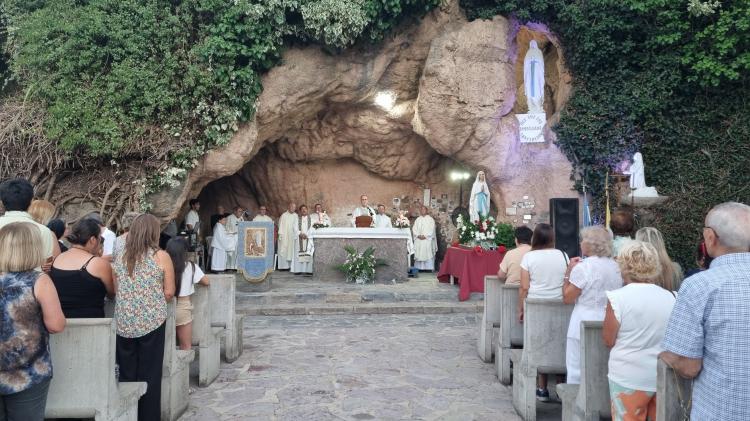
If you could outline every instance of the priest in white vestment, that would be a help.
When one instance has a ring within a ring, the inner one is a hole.
[[[311,215],[309,215],[306,204],[299,207],[299,213],[298,220],[294,227],[294,253],[292,257],[292,267],[291,271],[296,274],[303,273],[308,274],[312,274],[313,252],[313,241],[309,238],[309,234],[312,229],[313,224]]]
[[[226,230],[228,234],[233,235],[237,240],[239,231],[239,223],[245,220],[243,217],[245,213],[243,208],[239,206],[235,206],[234,213],[230,214],[227,218]],[[229,270],[237,270],[237,258],[236,247],[234,252],[228,253],[227,268]]]
[[[393,226],[391,219],[388,215],[385,214],[386,209],[384,205],[380,204],[377,209],[377,213],[374,218],[374,228],[392,228]]]
[[[326,225],[327,227],[331,227],[332,223],[330,218],[324,210],[321,204],[315,204],[314,209],[314,213],[310,216],[312,216],[312,225],[319,224]]]
[[[368,199],[367,195],[363,195],[359,198],[361,203],[359,207],[355,208],[352,214],[352,221],[351,219],[352,226],[356,227],[356,218],[360,216],[369,216],[373,218],[373,221],[376,214],[375,210],[368,204]]]
[[[422,206],[420,212],[421,216],[416,219],[412,228],[414,240],[415,255],[415,267],[420,270],[425,270],[434,271],[435,267],[435,255],[437,251],[436,226],[434,219],[428,213],[428,207]]]
[[[271,217],[267,215],[267,207],[262,205],[259,207],[259,211],[258,213],[253,219],[253,221],[258,222],[273,222],[272,218]]]
[[[291,268],[292,260],[294,253],[294,228],[298,221],[298,216],[295,210],[297,205],[293,202],[289,204],[287,211],[283,213],[279,219],[278,236],[278,259],[277,268],[281,270],[287,270]]]
[[[236,249],[237,243],[237,235],[229,234],[226,228],[228,214],[221,214],[214,228],[211,246],[212,250],[211,263],[211,270],[215,272],[224,272],[227,268],[227,263],[230,253],[233,255]]]

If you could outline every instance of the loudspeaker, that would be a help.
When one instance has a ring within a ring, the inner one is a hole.
[[[552,198],[550,201],[550,221],[555,233],[555,247],[567,253],[569,257],[575,257],[580,255],[579,236],[579,201],[575,198]]]

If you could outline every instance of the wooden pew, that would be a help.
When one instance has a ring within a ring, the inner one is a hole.
[[[479,327],[480,331],[478,336],[477,345],[478,354],[483,361],[488,363],[492,361],[495,350],[497,347],[497,336],[495,332],[500,326],[500,322],[502,315],[502,293],[500,286],[505,283],[496,276],[485,276],[484,281],[484,305],[482,321]]]
[[[221,341],[221,352],[222,356],[226,362],[232,362],[239,358],[243,351],[243,335],[244,315],[236,314],[236,275],[208,275],[210,284],[211,320],[216,326],[226,326],[226,332]]]
[[[607,348],[602,339],[602,331],[603,321],[582,321],[580,326],[581,332],[580,336],[581,380],[580,385],[566,384],[557,384],[557,393],[561,398],[563,406],[563,421],[582,420],[598,420],[602,417],[611,417],[611,411],[609,389],[607,376],[608,370],[609,348]]]
[[[115,325],[111,318],[99,319],[68,319],[65,331],[50,336],[50,348],[54,374],[49,389],[45,412],[45,418],[94,418],[98,420],[137,421],[138,400],[146,392],[147,386],[145,382],[124,382],[118,383],[115,377]]]
[[[666,363],[659,358],[657,365],[657,396],[656,421],[677,421],[685,419],[685,415],[689,416],[691,408],[692,380],[682,378]]]
[[[191,362],[190,375],[198,377],[198,385],[202,387],[208,386],[218,377],[220,364],[220,349],[221,339],[226,330],[224,326],[213,324],[211,320],[211,302],[209,296],[210,286],[195,284],[195,292],[191,297],[193,308],[193,326],[192,335],[193,348],[197,353],[197,361]]]
[[[195,356],[195,350],[180,350],[177,345],[175,323],[175,298],[168,304],[168,315],[165,328],[165,349],[163,361],[161,388],[161,421],[175,421],[186,411],[189,404],[189,367]]]
[[[573,306],[564,304],[561,300],[528,298],[525,303],[524,318],[524,348],[511,350],[511,360],[513,364],[513,384],[512,391],[514,407],[521,418],[527,421],[536,421],[536,390],[537,374],[541,373],[550,374],[565,374],[566,370],[565,357],[565,350],[567,338],[567,330]]]
[[[500,284],[501,296],[501,310],[499,336],[495,354],[495,361],[497,376],[502,383],[507,385],[511,383],[511,352],[513,348],[519,348],[523,346],[523,325],[518,321],[517,314],[519,285],[509,284]]]

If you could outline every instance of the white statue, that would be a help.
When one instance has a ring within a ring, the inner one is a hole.
[[[472,187],[470,198],[469,208],[471,221],[475,221],[479,220],[481,216],[486,218],[489,214],[490,208],[490,192],[486,181],[486,177],[484,171],[479,171],[477,174],[476,179]]]
[[[538,48],[536,40],[531,40],[529,49],[524,58],[524,79],[525,93],[529,110],[529,113],[544,113],[543,107],[544,97],[544,60],[542,51]]]
[[[658,193],[654,187],[647,187],[645,180],[645,169],[642,155],[640,152],[636,152],[633,157],[633,162],[628,171],[624,173],[630,175],[630,180],[631,196],[636,197],[659,197]]]

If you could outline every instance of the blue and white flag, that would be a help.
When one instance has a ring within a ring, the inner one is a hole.
[[[274,223],[269,221],[253,221],[249,222],[240,222],[238,228],[238,234],[237,261],[238,269],[248,282],[262,282],[272,270],[273,272],[275,251],[274,246]]]

